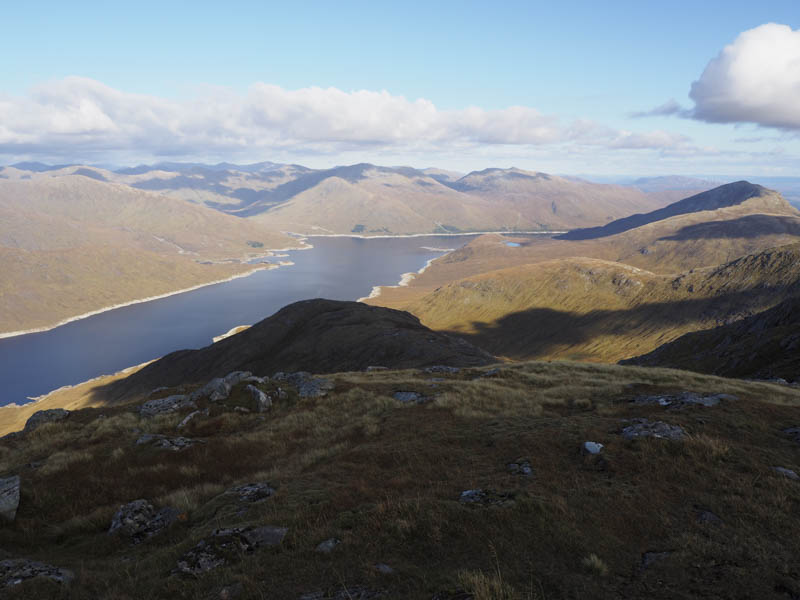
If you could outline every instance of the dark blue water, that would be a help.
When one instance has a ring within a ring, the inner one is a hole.
[[[309,238],[315,249],[285,252],[296,265],[258,272],[250,276],[161,299],[120,308],[64,325],[49,331],[0,340],[0,404],[21,403],[65,385],[71,385],[156,358],[178,349],[203,347],[211,343],[212,339],[238,325],[256,323],[288,304],[299,300],[320,297],[343,300],[354,300],[369,294],[374,285],[395,285],[403,273],[418,270],[430,259],[442,254],[428,248],[456,248],[466,243],[470,237],[427,236],[414,238],[359,239],[355,238]]]

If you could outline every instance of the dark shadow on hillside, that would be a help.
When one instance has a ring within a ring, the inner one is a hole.
[[[495,355],[521,360],[549,358],[556,350],[560,354],[597,359],[600,353],[620,353],[620,358],[651,351],[659,344],[654,341],[649,347],[638,345],[640,338],[651,336],[656,340],[660,334],[691,325],[706,329],[731,323],[772,307],[790,295],[800,293],[800,283],[787,287],[754,287],[743,291],[706,298],[647,304],[624,310],[597,310],[582,314],[545,308],[536,308],[509,314],[492,323],[473,322],[476,333],[468,334],[452,331],[446,333],[457,336]],[[617,341],[603,341],[608,347],[601,347],[600,336],[613,336]],[[569,353],[569,347],[575,347],[575,353]]]
[[[800,236],[800,218],[788,216],[775,216],[759,214],[754,214],[731,220],[700,223],[684,227],[671,236],[663,237],[657,241],[685,241],[701,239],[754,238],[771,234]]]
[[[697,212],[715,210],[722,208],[741,204],[753,197],[762,195],[768,192],[767,188],[742,181],[721,186],[676,202],[666,207],[645,214],[636,214],[614,221],[603,226],[573,230],[556,238],[567,240],[584,240],[601,238],[621,233],[651,223],[667,219],[675,216]]]

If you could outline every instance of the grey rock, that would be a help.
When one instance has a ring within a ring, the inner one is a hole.
[[[645,569],[649,567],[653,564],[657,562],[665,559],[669,557],[672,553],[671,551],[664,551],[654,552],[646,552],[642,554],[641,563],[641,568]]]
[[[586,441],[581,445],[581,450],[582,454],[589,455],[598,455],[603,451],[604,445],[600,443],[591,441]]]
[[[635,419],[633,424],[626,427],[622,430],[622,436],[627,440],[631,440],[639,438],[649,437],[672,440],[682,440],[686,432],[680,426],[668,424],[660,421],[652,422],[646,419]]]
[[[381,366],[368,366],[365,370],[366,372],[370,372],[387,371],[389,367]]]
[[[257,503],[265,500],[275,494],[275,490],[268,483],[262,482],[257,483],[249,483],[232,488],[223,493],[226,495],[235,495],[239,501],[249,503]]]
[[[533,470],[529,461],[524,459],[517,459],[517,461],[508,464],[507,467],[511,474],[529,477],[533,475]]]
[[[676,395],[664,395],[642,396],[633,400],[633,403],[639,405],[657,405],[666,407],[683,408],[694,405],[709,407],[717,406],[721,401],[734,401],[739,400],[737,396],[726,394],[703,395],[692,392],[683,392]]]
[[[169,388],[165,386],[161,386],[156,388],[152,390],[151,391],[148,396],[151,397],[156,394],[168,390]]]
[[[479,377],[484,378],[489,377],[493,377],[501,373],[499,368],[492,368],[482,373]]]
[[[330,554],[340,543],[341,545],[341,540],[334,538],[330,538],[318,544],[315,550],[321,553]]]
[[[139,409],[140,415],[144,417],[150,417],[161,414],[166,414],[185,409],[197,409],[197,406],[193,400],[184,395],[173,395],[165,398],[150,400],[141,405]]]
[[[241,406],[235,406],[234,409],[235,412],[246,414],[252,412],[248,408]]]
[[[183,428],[188,425],[189,422],[200,416],[208,416],[210,411],[207,409],[203,410],[197,410],[190,413],[178,424],[177,428],[179,429]]]
[[[129,538],[135,545],[159,533],[167,528],[178,519],[179,512],[176,508],[165,507],[157,511],[146,499],[138,499],[121,507],[114,516],[108,534]]]
[[[179,451],[187,449],[199,443],[205,443],[201,440],[197,440],[180,436],[172,438],[159,434],[144,434],[137,439],[136,445],[151,445],[162,449],[166,449],[174,451]]]
[[[235,371],[230,373],[224,377],[224,381],[232,388],[239,383],[251,377],[252,377],[252,373],[247,371]]]
[[[697,507],[697,511],[696,518],[697,522],[701,524],[708,524],[717,525],[722,524],[722,521],[719,516],[718,516],[711,511],[706,509]]]
[[[514,503],[512,495],[508,493],[499,493],[493,490],[479,489],[472,489],[461,492],[459,499],[461,503],[487,506],[492,505],[510,505]]]
[[[335,388],[334,384],[330,379],[315,377],[304,371],[292,373],[284,373],[280,372],[275,374],[272,379],[279,381],[283,381],[296,388],[300,397],[322,397]]]
[[[69,417],[71,411],[59,408],[51,409],[38,411],[32,414],[26,422],[23,431],[28,432],[32,431],[39,426],[45,423],[56,422],[63,420]]]
[[[399,391],[393,394],[393,398],[398,401],[404,403],[421,403],[425,401],[425,397],[417,392],[409,391]]]
[[[12,587],[20,584],[25,581],[39,577],[46,578],[61,584],[66,584],[73,580],[74,574],[69,570],[56,567],[40,562],[23,559],[7,559],[0,561],[0,587]]]
[[[788,435],[794,442],[800,443],[800,427],[791,427],[786,429],[782,430],[782,432]]]
[[[14,522],[17,510],[19,505],[20,495],[20,478],[18,474],[7,478],[0,479],[0,518],[6,521]]]
[[[219,594],[219,600],[233,600],[236,598],[240,598],[244,590],[243,585],[238,582],[229,584],[222,587]]]
[[[773,466],[772,469],[777,473],[789,479],[794,480],[800,480],[800,476],[794,471],[790,469],[783,467],[777,466]]]
[[[261,527],[231,528],[214,530],[210,537],[200,541],[197,545],[181,557],[177,564],[177,571],[192,575],[198,575],[223,565],[237,558],[243,553],[251,553],[260,548],[279,545],[289,530],[285,528],[269,526]]]
[[[262,385],[268,382],[270,378],[266,377],[250,376],[242,380],[243,382]]]
[[[384,563],[378,563],[374,565],[376,570],[380,573],[385,575],[389,575],[394,574],[395,570],[390,566]]]
[[[453,367],[444,365],[433,365],[422,370],[426,373],[433,374],[433,373],[454,374],[459,373],[461,369],[457,367]]]
[[[221,400],[227,399],[231,390],[231,386],[222,378],[215,378],[211,380],[198,390],[192,393],[191,398],[195,400],[206,398],[213,402]]]
[[[272,398],[265,393],[263,391],[252,385],[247,385],[246,389],[255,401],[258,408],[258,412],[264,412],[270,409],[272,405]]]

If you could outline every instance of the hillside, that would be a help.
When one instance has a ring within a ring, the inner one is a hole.
[[[575,240],[485,236],[436,261],[405,288],[383,288],[380,295],[366,302],[410,311],[435,330],[456,332],[495,354],[521,359],[562,357],[614,361],[641,354],[690,331],[712,327],[772,307],[790,294],[797,280],[797,243],[800,238],[800,215],[777,194],[757,187],[733,185],[691,199],[696,212],[686,212],[686,201],[682,201],[674,215],[613,235],[595,239]]]
[[[0,332],[5,332],[52,326],[61,320],[113,305],[224,279],[253,270],[243,262],[247,257],[265,253],[267,248],[280,248],[298,244],[287,236],[268,231],[255,224],[194,204],[79,175],[58,176],[38,175],[29,179],[0,180],[0,251],[5,269],[0,285]]]
[[[689,333],[646,354],[623,361],[624,364],[668,367],[735,377],[766,379],[780,378],[793,382],[800,381],[800,300],[796,295],[772,308],[735,322],[708,330]]]
[[[325,396],[305,395],[285,379],[241,382],[217,401],[196,393],[197,405],[149,417],[140,407],[146,396],[129,403],[33,419],[26,432],[0,440],[0,477],[5,485],[19,476],[19,505],[0,527],[0,580],[5,598],[288,598],[292,599],[401,598],[432,600],[583,598],[674,599],[700,595],[784,600],[800,591],[795,559],[800,551],[793,521],[800,506],[800,483],[789,478],[796,468],[797,443],[784,430],[797,425],[800,392],[792,389],[660,369],[567,363],[523,363],[432,374],[416,370],[331,374]],[[273,399],[266,412],[256,412],[249,384]],[[157,391],[149,400],[197,391],[197,385]],[[411,391],[423,400],[403,402]],[[658,405],[666,396],[674,406]]]

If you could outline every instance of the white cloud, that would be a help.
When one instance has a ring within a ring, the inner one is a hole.
[[[769,23],[741,33],[734,42],[723,49],[718,56],[709,62],[699,80],[692,84],[690,95],[695,104],[692,116],[697,119],[709,122],[726,123],[754,123],[762,126],[791,130],[800,130],[800,30],[793,30],[787,25]]]
[[[636,133],[616,130],[588,121],[577,120],[564,125],[557,116],[543,114],[532,107],[516,106],[494,111],[472,106],[461,110],[442,110],[426,99],[411,100],[385,92],[364,90],[348,92],[333,88],[313,87],[291,90],[263,83],[253,84],[245,95],[209,88],[193,100],[181,101],[124,92],[87,78],[70,77],[35,87],[26,98],[0,96],[0,154],[61,156],[71,160],[81,157],[131,152],[161,156],[232,155],[274,152],[335,153],[362,148],[399,150],[507,145],[534,146],[574,144],[615,148],[664,150],[689,143],[685,137],[657,131]]]

